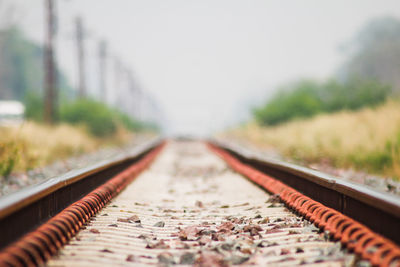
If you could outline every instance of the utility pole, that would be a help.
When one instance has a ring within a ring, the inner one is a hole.
[[[119,96],[120,92],[119,89],[120,83],[120,69],[119,60],[118,58],[114,58],[113,63],[113,84],[112,89],[113,87],[113,104],[114,106],[118,106],[120,104],[119,101]]]
[[[137,118],[139,113],[138,107],[139,108],[138,104],[139,96],[139,88],[137,88],[133,74],[132,70],[130,70],[127,72],[128,76],[130,100],[129,101],[131,109],[131,116]]]
[[[86,90],[85,61],[84,37],[84,31],[82,19],[81,17],[77,17],[76,20],[76,42],[77,48],[78,76],[78,94],[79,98],[85,98],[87,94]]]
[[[137,92],[135,101],[134,102],[136,106],[137,113],[136,118],[137,120],[141,121],[143,120],[142,113],[142,105],[144,101],[144,92],[138,88],[136,91]]]
[[[115,96],[114,100],[115,106],[119,107],[120,109],[123,105],[123,86],[122,82],[123,76],[123,69],[122,64],[119,58],[116,57],[114,60],[114,96]]]
[[[100,99],[105,103],[107,103],[107,76],[106,78],[107,72],[107,45],[106,41],[102,40],[99,45],[99,81],[100,95]]]
[[[54,9],[54,0],[45,0],[46,18],[46,25],[45,56],[44,60],[45,70],[45,91],[44,120],[48,123],[52,124],[56,121],[57,105],[57,84],[56,69],[54,55],[54,46],[56,30],[55,25],[56,17]]]

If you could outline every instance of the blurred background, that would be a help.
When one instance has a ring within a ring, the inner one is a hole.
[[[120,0],[0,0],[0,114],[3,127],[0,136],[3,174],[7,174],[16,165],[24,169],[50,162],[55,152],[63,156],[95,150],[105,140],[118,139],[123,144],[132,134],[160,132],[167,135],[218,136],[311,164],[315,163],[337,167],[352,168],[399,178],[400,116],[400,3],[395,0],[278,1],[206,0],[150,0],[144,1]],[[42,157],[38,148],[32,153],[30,137],[46,135],[57,130],[63,141],[74,139],[60,150],[60,141],[55,138],[54,152]],[[16,151],[24,151],[15,159],[8,157]],[[15,141],[16,135],[25,141]]]

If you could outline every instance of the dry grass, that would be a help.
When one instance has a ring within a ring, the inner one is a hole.
[[[0,175],[6,175],[14,169],[19,170],[25,170],[51,163],[56,159],[60,159],[87,152],[93,151],[99,147],[100,142],[89,135],[83,128],[79,128],[63,124],[55,126],[46,126],[31,122],[25,122],[23,125],[14,127],[0,127]]]
[[[329,161],[332,165],[340,167],[353,167],[389,176],[400,177],[400,102],[392,100],[374,109],[369,108],[355,112],[344,112],[320,115],[311,119],[295,121],[273,127],[260,127],[254,123],[250,123],[240,128],[230,131],[226,135],[250,141],[261,147],[277,149],[286,156],[309,162]]]
[[[9,127],[0,126],[0,178],[9,174],[14,171],[24,171],[38,167],[47,165],[57,160],[63,159],[81,154],[95,151],[100,148],[108,146],[123,146],[131,143],[136,136],[136,134],[129,131],[121,125],[117,126],[117,132],[111,136],[102,138],[91,135],[85,126],[73,126],[69,124],[61,124],[54,126],[40,124],[28,121],[19,126]],[[153,132],[140,132],[140,138],[151,138],[157,135]]]

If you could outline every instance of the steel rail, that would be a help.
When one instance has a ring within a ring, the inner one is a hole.
[[[309,264],[320,263],[323,254],[325,265],[347,265],[358,262],[355,255],[339,250],[338,243],[325,239],[316,229],[279,203],[275,197],[256,186],[230,168],[201,142],[194,142],[182,142],[170,141],[149,168],[140,175],[94,217],[78,235],[64,246],[58,255],[47,262],[48,266],[103,265],[121,265],[146,266],[184,264],[207,266],[233,266],[244,261],[244,265],[264,266]],[[204,262],[205,257],[212,261]],[[234,257],[241,257],[240,262]]]
[[[219,155],[230,166],[239,173],[243,175],[260,187],[274,194],[289,208],[299,215],[313,223],[332,238],[334,240],[339,241],[350,251],[354,252],[362,258],[369,261],[375,266],[398,266],[400,259],[400,246],[396,245],[390,238],[386,238],[364,224],[341,212],[328,206],[321,202],[307,196],[296,188],[283,182],[275,176],[272,176],[253,167],[250,163],[245,163],[231,152],[214,144],[210,144],[209,148]],[[301,184],[304,178],[297,177],[297,184]],[[359,200],[360,201],[366,197],[362,196]],[[389,235],[396,234],[397,230]],[[372,217],[375,214],[368,214]]]
[[[25,234],[33,230],[43,223],[47,221],[71,204],[80,199],[99,186],[105,183],[111,178],[142,158],[157,147],[164,141],[159,138],[156,138],[137,147],[127,155],[120,156],[107,160],[98,163],[85,168],[69,172],[59,177],[53,178],[0,199],[0,249],[1,249],[17,240]]]
[[[400,245],[400,198],[396,196],[379,192],[366,187],[342,180],[315,170],[263,156],[237,145],[219,140],[209,140],[210,144],[226,151],[241,162],[286,184],[310,198],[323,204],[363,224],[373,230]]]

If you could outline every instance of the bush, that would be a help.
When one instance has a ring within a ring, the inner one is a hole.
[[[390,93],[390,87],[382,84],[377,81],[353,78],[342,84],[332,80],[325,83],[321,84],[308,80],[301,81],[290,86],[277,94],[263,106],[254,110],[253,113],[257,122],[262,125],[275,125],[297,118],[306,118],[322,112],[328,113],[343,110],[356,110],[366,106],[374,106],[385,101]]]
[[[102,103],[86,99],[82,99],[74,102],[65,104],[61,107],[60,116],[60,120],[72,124],[82,124],[86,126],[91,134],[98,137],[107,137],[116,133],[118,126],[121,126],[131,131],[138,131],[143,128],[142,124],[132,119],[127,115],[121,112],[111,108]]]
[[[29,95],[28,93],[24,100],[25,110],[25,118],[31,120],[41,122],[39,121],[43,121],[43,108],[44,104],[42,98],[41,99],[38,95],[31,93]]]
[[[276,95],[263,107],[255,110],[254,113],[256,119],[259,123],[267,125],[275,125],[288,120],[295,118],[309,117],[318,113],[321,109],[321,104],[317,94],[318,85],[310,81],[302,81],[301,83],[297,84],[295,90],[281,92]]]
[[[143,129],[143,125],[139,122],[133,119],[127,115],[121,112],[117,111],[115,111],[115,114],[117,122],[121,124],[122,126],[128,130],[133,131],[140,131]]]
[[[104,137],[109,136],[115,133],[117,128],[114,116],[109,108],[103,104],[94,101],[88,100],[77,100],[75,102],[63,105],[60,112],[60,120],[73,124],[82,124],[86,126],[91,134],[100,137]]]
[[[366,106],[374,106],[385,101],[390,92],[390,87],[382,84],[374,80],[369,80],[354,78],[352,78],[344,84],[340,84],[335,81],[331,81],[323,85],[321,89],[321,100],[324,105],[324,111],[329,112],[333,112],[346,109],[349,110],[356,110]]]

